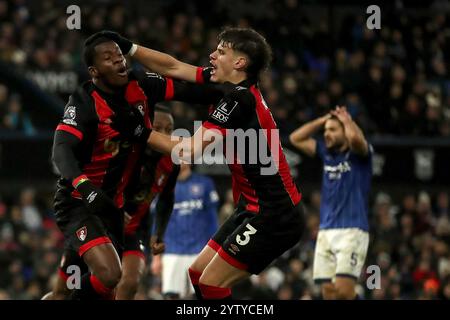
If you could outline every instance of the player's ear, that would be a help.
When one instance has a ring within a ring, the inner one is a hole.
[[[234,67],[237,71],[238,70],[242,71],[246,69],[248,65],[248,57],[245,55],[237,55],[234,63]]]

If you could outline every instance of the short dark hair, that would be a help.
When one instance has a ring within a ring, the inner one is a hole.
[[[97,35],[98,34],[94,34],[87,38],[84,43],[84,51],[83,53],[84,61],[87,67],[92,66],[94,63],[95,51],[95,47],[100,44],[107,42],[114,41],[106,37]]]
[[[247,55],[250,60],[246,70],[249,77],[257,78],[262,71],[269,67],[272,57],[272,50],[264,37],[253,29],[249,28],[226,28],[218,35],[218,41],[222,42],[230,47],[234,50],[239,51]]]
[[[159,112],[164,113],[171,115],[171,110],[167,107],[163,105],[157,104],[155,106],[155,112]]]

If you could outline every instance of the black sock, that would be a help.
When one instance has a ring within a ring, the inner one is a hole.
[[[193,285],[195,293],[195,295],[198,301],[199,300],[204,300],[199,286],[198,284],[194,285]]]

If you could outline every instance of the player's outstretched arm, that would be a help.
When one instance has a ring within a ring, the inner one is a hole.
[[[203,150],[211,143],[216,142],[217,139],[222,139],[222,135],[214,130],[201,126],[195,133],[193,137],[187,138],[178,137],[165,135],[155,131],[152,131],[146,143],[153,149],[164,154],[171,155],[172,161],[177,162],[180,160],[190,163],[192,163],[194,159],[202,155]]]
[[[345,131],[345,135],[349,143],[350,149],[354,152],[361,155],[367,155],[368,151],[368,144],[361,129],[359,127],[352,119],[345,106],[338,106],[335,110],[331,111],[331,114],[337,117],[342,123],[344,127]]]
[[[196,82],[198,78],[198,67],[180,61],[172,56],[165,53],[134,44],[136,47],[134,54],[130,56],[147,68],[164,76],[187,81],[192,82]]]
[[[134,43],[128,39],[115,32],[103,30],[105,31],[98,32],[95,36],[108,38],[117,43],[124,55],[128,54],[131,57],[149,69],[164,76],[178,79],[192,82],[196,82],[201,75],[197,74],[202,72],[202,69],[197,67],[180,61],[169,55]]]
[[[290,134],[289,139],[292,145],[304,153],[311,157],[315,156],[316,152],[317,142],[311,137],[323,127],[325,123],[331,116],[330,114],[326,114],[326,115],[309,122],[300,127]]]

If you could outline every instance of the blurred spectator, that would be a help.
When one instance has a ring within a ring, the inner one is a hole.
[[[31,231],[36,230],[42,227],[42,218],[35,204],[35,191],[30,188],[23,190],[20,197],[20,203],[23,217],[23,221],[26,227]]]
[[[7,101],[7,88],[0,84],[0,105],[1,109],[6,111],[3,115],[2,123],[2,127],[6,129],[11,131],[22,132],[28,135],[31,135],[35,133],[35,130],[30,118],[27,113],[22,110],[22,106],[19,95],[12,95]]]

